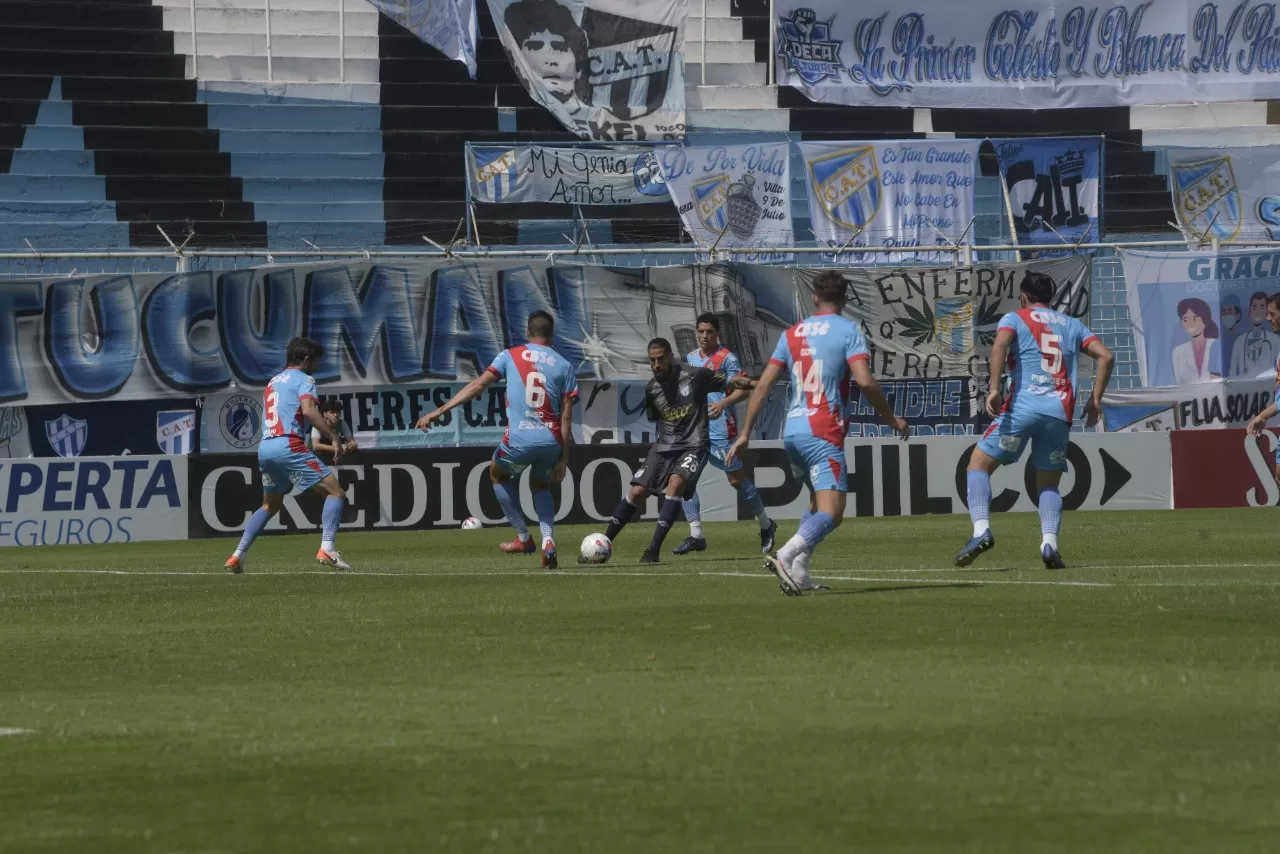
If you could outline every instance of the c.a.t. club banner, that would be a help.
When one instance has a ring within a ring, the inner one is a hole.
[[[803,142],[798,144],[804,160],[811,222],[816,242],[836,250],[826,259],[845,264],[901,263],[907,261],[950,263],[956,257],[952,254],[917,250],[958,243],[971,227],[974,215],[974,191],[980,141],[932,140],[884,142]],[[848,247],[885,247],[886,253],[842,253],[838,250]]]
[[[991,139],[1008,197],[1017,243],[1063,247],[1069,250],[1074,243],[1095,241],[1101,236],[1099,224],[1103,154],[1103,137],[1075,137]]]
[[[1172,148],[1167,150],[1175,214],[1183,230],[1196,240],[1216,238],[1223,242],[1252,239],[1280,240],[1280,156],[1274,146],[1206,149]]]

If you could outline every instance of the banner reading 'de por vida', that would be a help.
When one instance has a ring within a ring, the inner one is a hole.
[[[495,27],[515,71],[532,98],[582,139],[608,141],[667,141],[683,139],[685,132],[684,29],[690,0],[487,0]]]
[[[684,226],[696,243],[705,248],[760,248],[760,255],[736,255],[741,261],[763,263],[789,262],[793,257],[791,253],[766,251],[771,247],[787,247],[793,244],[789,142],[728,146],[668,147],[659,152],[661,169]]]
[[[1275,147],[1205,149],[1171,148],[1167,150],[1175,214],[1181,227],[1195,239],[1214,238],[1224,242],[1249,239],[1280,240],[1280,156]]]
[[[1015,7],[1001,0],[974,0],[964,3],[925,0],[905,6],[882,0],[853,5],[843,0],[779,0],[775,3],[779,83],[795,86],[815,101],[860,106],[1021,109],[1088,107],[1265,99],[1280,97],[1280,62],[1276,61],[1275,32],[1278,23],[1275,4],[1248,2],[1218,4],[1199,0],[1138,0],[1078,5],[1032,0]]]
[[[974,191],[980,141],[917,140],[886,142],[803,142],[799,145],[805,164],[810,216],[816,241],[838,250],[847,246],[906,249],[958,243],[971,227],[974,215]],[[850,264],[900,263],[908,261],[927,263],[950,263],[955,257],[950,253],[904,251],[888,253],[830,253],[824,260]]]
[[[636,147],[509,145],[475,145],[467,143],[465,152],[469,198],[477,201],[491,203],[554,203],[580,205],[616,205],[669,202],[669,196],[654,149]]]
[[[991,139],[1007,193],[1018,243],[1065,247],[1068,252],[1076,242],[1092,242],[1100,239],[1099,219],[1103,149],[1103,138],[1099,136]]]
[[[1127,301],[1132,320],[1142,383],[1146,386],[1188,386],[1228,379],[1275,377],[1280,341],[1266,319],[1266,302],[1271,295],[1280,292],[1280,253],[1273,250],[1206,254],[1135,251],[1123,252]]]

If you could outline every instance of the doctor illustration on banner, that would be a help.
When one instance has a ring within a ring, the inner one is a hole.
[[[1188,336],[1189,340],[1172,348],[1172,357],[1175,385],[1189,385],[1221,379],[1221,368],[1216,362],[1219,330],[1213,320],[1210,308],[1204,301],[1196,298],[1188,298],[1178,302],[1177,311],[1183,332]]]
[[[1249,300],[1247,316],[1250,324],[1235,341],[1231,351],[1229,374],[1234,377],[1253,377],[1265,375],[1274,370],[1277,357],[1280,353],[1280,337],[1271,331],[1267,322],[1267,294],[1260,291],[1252,294]]]

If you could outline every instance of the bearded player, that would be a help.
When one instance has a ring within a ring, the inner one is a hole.
[[[271,379],[264,391],[263,436],[257,449],[264,493],[262,506],[250,517],[238,547],[224,566],[236,574],[243,573],[245,555],[269,520],[280,511],[285,497],[295,489],[312,490],[325,497],[322,513],[322,542],[316,558],[320,563],[345,570],[351,568],[336,549],[335,541],[345,503],[345,494],[335,477],[308,448],[303,437],[315,429],[334,446],[333,460],[335,467],[342,459],[343,447],[334,426],[321,415],[317,403],[315,382],[311,375],[325,351],[320,345],[306,338],[295,338],[287,345],[285,370]]]
[[[910,435],[906,420],[895,416],[869,366],[869,351],[858,324],[840,315],[848,299],[848,281],[836,272],[823,272],[813,282],[815,313],[784,332],[749,402],[741,433],[726,457],[732,462],[748,447],[750,432],[773,386],[784,373],[791,377],[791,396],[783,433],[784,444],[795,476],[810,488],[810,505],[801,518],[799,530],[778,552],[767,557],[765,566],[777,576],[784,594],[795,596],[821,587],[809,577],[809,563],[814,550],[842,521],[846,505],[845,414],[850,376],[883,420],[905,440]]]
[[[715,392],[708,395],[708,407],[711,465],[725,472],[728,482],[739,494],[758,521],[760,529],[761,551],[767,553],[773,550],[777,525],[769,517],[754,484],[745,475],[743,464],[740,459],[727,464],[726,455],[731,444],[737,437],[737,421],[734,404],[747,398],[746,390],[734,390],[729,393]],[[693,368],[705,367],[730,377],[745,375],[735,354],[721,344],[719,338],[719,322],[714,314],[704,313],[696,319],[696,332],[699,348],[686,357],[686,363]],[[707,549],[701,522],[699,500],[696,492],[684,502],[684,514],[690,525],[690,536],[672,551],[680,555]]]
[[[1115,357],[1082,322],[1047,307],[1054,294],[1054,282],[1046,273],[1026,272],[1020,286],[1020,309],[1005,315],[1000,321],[991,354],[990,388],[985,407],[994,420],[972,453],[967,472],[967,495],[974,536],[954,560],[956,566],[965,567],[996,544],[990,529],[991,474],[1002,464],[1018,462],[1027,445],[1031,445],[1042,531],[1041,558],[1047,569],[1066,568],[1057,548],[1063,504],[1058,485],[1067,467],[1067,454],[1076,396],[1078,356],[1082,351],[1097,360],[1097,371],[1093,391],[1085,409],[1087,427],[1098,423],[1101,399],[1109,381]],[[1001,409],[1001,378],[1007,359],[1011,380],[1010,392]]]
[[[642,564],[659,563],[661,546],[688,498],[694,494],[697,482],[711,450],[708,422],[708,396],[713,393],[754,387],[754,382],[743,375],[731,377],[706,367],[691,368],[677,364],[670,343],[664,337],[650,340],[647,350],[653,376],[646,387],[645,407],[649,418],[657,422],[657,436],[642,467],[634,474],[630,490],[615,510],[606,532],[613,541],[633,517],[641,502],[652,494],[662,496],[659,519],[650,543],[640,560]]]
[[[1247,426],[1248,432],[1253,435],[1258,435],[1262,433],[1268,421],[1275,416],[1280,406],[1280,356],[1276,363],[1276,385],[1272,403],[1249,422]],[[1267,319],[1271,327],[1276,333],[1280,334],[1280,292],[1270,296],[1267,302]],[[1280,485],[1280,446],[1276,451],[1275,472],[1276,483]]]
[[[539,550],[530,535],[520,506],[517,478],[527,467],[530,471],[530,485],[541,534],[542,567],[558,569],[558,557],[554,537],[554,504],[549,485],[562,481],[567,467],[572,425],[572,407],[578,396],[576,368],[550,346],[554,337],[554,318],[544,310],[531,313],[526,329],[528,344],[504,350],[478,378],[472,381],[443,406],[419,419],[416,426],[425,431],[441,423],[446,413],[481,395],[486,387],[505,378],[508,427],[490,465],[490,477],[498,501],[517,538],[499,546],[505,553],[532,554]]]

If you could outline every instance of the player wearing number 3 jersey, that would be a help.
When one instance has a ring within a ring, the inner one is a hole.
[[[325,496],[322,514],[322,543],[316,557],[321,563],[341,569],[350,569],[334,545],[345,502],[345,495],[336,478],[308,448],[303,437],[314,429],[334,445],[334,466],[342,457],[342,446],[334,427],[319,413],[314,380],[310,375],[324,353],[322,346],[305,338],[296,338],[289,342],[286,353],[287,365],[284,371],[272,378],[264,391],[263,433],[258,452],[264,494],[263,505],[250,517],[238,547],[225,566],[235,573],[243,572],[245,555],[266,524],[282,508],[284,497],[296,489],[310,489]]]
[[[842,521],[846,501],[845,417],[850,376],[879,414],[904,440],[910,435],[906,422],[894,415],[870,369],[868,348],[858,325],[840,315],[848,298],[848,281],[835,272],[823,272],[813,280],[815,314],[785,331],[750,400],[740,436],[730,450],[727,458],[731,463],[748,445],[748,437],[773,384],[785,374],[791,381],[791,396],[782,437],[795,477],[810,488],[810,505],[802,517],[799,530],[765,565],[778,577],[783,592],[794,596],[819,587],[809,577],[808,564],[814,550]]]
[[[526,332],[529,344],[504,350],[478,378],[470,383],[441,408],[424,416],[416,425],[424,431],[442,423],[447,412],[481,395],[484,389],[499,379],[505,379],[508,426],[502,442],[495,452],[490,467],[490,476],[498,501],[518,538],[499,547],[509,553],[533,553],[538,550],[528,531],[520,504],[516,479],[526,469],[530,469],[530,485],[541,532],[542,567],[554,569],[559,566],[553,531],[554,507],[549,484],[562,480],[567,466],[572,424],[572,406],[578,395],[576,367],[550,347],[554,336],[554,319],[546,311],[536,311],[529,316]]]
[[[973,452],[968,468],[968,501],[974,536],[955,558],[956,566],[968,566],[983,552],[995,546],[989,523],[990,476],[1001,464],[1017,462],[1028,444],[1032,447],[1042,531],[1041,558],[1047,569],[1062,569],[1065,565],[1057,549],[1063,502],[1057,486],[1066,469],[1070,429],[1076,402],[1078,353],[1085,352],[1097,360],[1098,369],[1091,398],[1086,405],[1086,424],[1091,427],[1098,419],[1101,399],[1108,383],[1114,358],[1106,346],[1080,321],[1047,308],[1055,290],[1052,279],[1044,273],[1027,272],[1020,285],[1020,309],[1001,318],[991,356],[991,390],[987,399],[987,412],[995,418]],[[1000,401],[1000,379],[1007,358],[1011,381],[1010,392],[997,416],[996,408]]]

